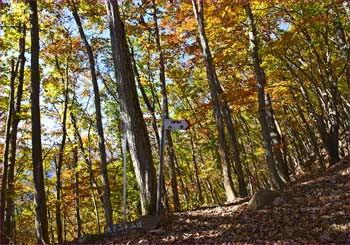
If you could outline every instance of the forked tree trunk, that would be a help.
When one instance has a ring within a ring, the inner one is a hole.
[[[123,121],[127,126],[127,138],[137,181],[140,189],[142,214],[149,215],[155,214],[156,210],[156,177],[153,162],[150,143],[146,127],[140,107],[139,100],[137,94],[135,82],[130,55],[123,23],[120,16],[118,2],[110,0],[106,0],[107,12],[110,30],[112,51],[114,65],[122,114]]]
[[[220,156],[223,175],[223,181],[227,202],[232,202],[235,198],[233,181],[232,181],[228,147],[226,143],[223,113],[220,107],[220,103],[217,92],[216,87],[216,79],[215,70],[213,65],[212,58],[205,33],[203,11],[203,4],[202,0],[192,0],[193,9],[197,23],[201,46],[206,68],[207,77],[209,83],[211,99],[213,103],[213,111],[218,131],[219,149]]]
[[[32,133],[32,157],[35,193],[34,197],[35,211],[35,223],[37,242],[39,244],[46,244],[49,242],[46,200],[44,182],[42,156],[41,133],[40,106],[40,80],[39,57],[39,31],[38,18],[37,1],[29,1],[30,9],[31,37],[31,111]]]

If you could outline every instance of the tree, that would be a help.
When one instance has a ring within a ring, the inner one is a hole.
[[[35,192],[34,198],[35,206],[35,222],[37,241],[38,244],[45,244],[49,242],[48,231],[47,210],[44,183],[42,156],[41,133],[40,106],[40,80],[39,57],[39,33],[38,16],[37,1],[30,1],[29,4],[31,13],[30,17],[31,29],[31,104],[32,102],[31,111],[32,133],[32,157]]]
[[[168,100],[167,96],[166,81],[165,72],[164,57],[161,45],[158,23],[157,11],[157,7],[155,1],[156,0],[152,0],[153,16],[155,34],[156,48],[158,53],[159,65],[159,79],[161,84],[162,102],[162,116],[163,120],[169,118]],[[173,196],[174,207],[174,211],[180,211],[180,205],[178,193],[176,176],[175,167],[175,154],[173,145],[173,141],[169,130],[165,130],[165,140],[167,143],[167,148],[169,160],[169,168],[171,184],[171,188]]]
[[[15,232],[13,222],[14,224],[14,200],[15,192],[14,188],[15,184],[15,165],[16,159],[17,141],[18,125],[20,121],[21,105],[22,100],[24,79],[25,59],[25,45],[26,27],[24,26],[20,29],[22,29],[22,35],[19,42],[19,50],[20,52],[18,61],[19,63],[19,70],[17,90],[16,101],[13,113],[13,116],[11,125],[10,144],[11,148],[10,153],[10,163],[8,171],[8,178],[7,183],[8,187],[8,194],[6,197],[6,203],[5,226],[7,230],[7,235],[13,240]]]
[[[267,114],[265,104],[265,98],[266,96],[264,87],[266,83],[265,78],[264,72],[261,68],[261,60],[259,56],[259,45],[258,34],[253,14],[249,2],[244,4],[244,8],[247,16],[247,20],[249,24],[249,38],[251,50],[251,57],[253,62],[256,80],[256,84],[258,91],[259,118],[262,129],[263,136],[265,145],[265,151],[271,184],[273,188],[279,189],[283,187],[283,183],[277,172],[275,161],[273,157],[273,153],[272,142],[267,120]]]
[[[236,167],[235,169],[238,176],[240,192],[241,196],[246,196],[247,192],[243,176],[242,171],[234,128],[232,124],[231,113],[225,100],[222,95],[223,91],[219,82],[213,65],[211,53],[208,44],[207,38],[205,34],[203,7],[203,2],[200,0],[197,3],[196,0],[192,0],[193,9],[197,22],[201,46],[205,62],[206,69],[210,90],[211,98],[213,103],[215,120],[218,128],[219,144],[224,180],[224,185],[228,202],[232,201],[235,197],[233,188],[233,184],[231,176],[230,164],[228,148],[225,138],[225,131],[224,124],[225,122],[229,132],[230,141],[233,151]]]
[[[155,214],[156,208],[156,187],[155,170],[153,164],[151,149],[146,127],[143,118],[138,99],[130,55],[124,29],[124,25],[120,17],[118,2],[107,0],[106,3],[111,39],[112,51],[116,80],[118,87],[118,92],[123,120],[127,128],[127,138],[133,164],[140,190],[142,213],[146,215]]]
[[[105,217],[106,225],[109,226],[113,223],[113,219],[111,202],[110,197],[110,189],[107,168],[107,164],[105,144],[105,140],[104,136],[102,118],[100,96],[98,84],[95,65],[95,61],[92,47],[88,41],[83,28],[77,8],[73,0],[72,2],[72,12],[76,23],[79,29],[80,36],[84,43],[89,59],[90,70],[94,93],[95,110],[96,116],[96,128],[98,133],[99,139],[99,146],[101,162],[100,165],[101,170],[103,187],[104,191],[103,201]]]
[[[7,196],[8,195],[7,190],[8,183],[9,161],[10,140],[11,138],[11,126],[13,119],[14,104],[15,86],[15,82],[16,74],[14,61],[12,59],[11,70],[10,93],[8,108],[8,113],[6,123],[5,136],[5,140],[3,158],[3,166],[4,164],[3,171],[1,193],[1,231],[1,242],[8,243],[9,241],[8,236],[9,238],[8,230],[10,229],[5,223],[5,209],[8,213],[6,202]]]
[[[62,232],[61,209],[61,201],[62,203],[61,196],[62,189],[61,176],[62,166],[63,162],[65,145],[66,144],[67,132],[66,121],[67,123],[67,115],[69,99],[69,79],[68,74],[69,70],[69,57],[67,57],[66,65],[65,70],[65,75],[62,73],[59,62],[57,56],[55,58],[56,63],[56,67],[61,76],[61,80],[64,84],[64,105],[62,119],[62,137],[59,151],[58,162],[55,158],[56,170],[56,217],[57,235],[57,239],[58,243],[63,243]]]

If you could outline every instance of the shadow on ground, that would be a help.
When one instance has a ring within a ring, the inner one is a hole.
[[[134,233],[126,235],[101,239],[101,236],[95,238],[94,242],[108,244],[119,243],[127,243],[131,244],[144,243],[225,243],[233,242],[238,243],[335,243],[339,244],[350,243],[350,162],[337,164],[322,174],[307,177],[295,182],[282,193],[284,203],[278,206],[273,206],[255,211],[247,210],[247,202],[219,207],[215,207],[180,213],[168,214],[163,216],[157,229],[144,233]]]

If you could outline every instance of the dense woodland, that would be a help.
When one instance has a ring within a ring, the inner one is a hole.
[[[162,204],[163,212],[178,212],[206,206],[230,203],[265,189],[283,190],[294,180],[308,172],[322,172],[350,154],[350,2],[337,0],[303,1],[236,1],[216,0],[158,1],[154,0],[92,1],[67,0],[63,1],[0,1],[0,43],[1,51],[0,89],[1,219],[1,243],[65,243],[89,233],[103,233],[105,227],[123,221],[123,155],[127,160],[127,221],[133,221],[141,215],[156,215],[157,187],[159,155],[165,154],[164,178],[159,187],[163,190]],[[191,128],[185,131],[162,131],[162,121],[168,118],[190,120]],[[124,131],[127,139],[127,150],[123,151]],[[161,151],[162,139],[165,139],[165,150]]]

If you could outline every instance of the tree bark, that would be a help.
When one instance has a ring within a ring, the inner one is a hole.
[[[98,133],[99,141],[100,160],[101,160],[100,166],[101,170],[103,188],[104,192],[103,197],[103,203],[106,225],[109,226],[113,224],[113,219],[111,202],[110,197],[110,189],[107,169],[107,165],[105,144],[105,140],[104,136],[102,118],[100,97],[98,84],[96,72],[95,61],[92,47],[88,41],[85,34],[78,12],[77,7],[72,0],[72,11],[76,24],[78,25],[80,36],[84,43],[88,56],[90,67],[91,79],[93,86],[95,107],[96,119],[96,129]]]
[[[340,16],[338,14],[338,19],[335,23],[335,27],[336,27],[338,33],[337,33],[343,45],[345,45],[344,51],[346,51],[346,55],[345,72],[346,81],[347,81],[349,97],[348,98],[350,102],[350,39],[346,40],[346,37],[344,28],[340,20]],[[350,5],[348,2],[344,2],[343,5],[347,13],[348,19],[350,22]]]
[[[199,201],[201,205],[202,204],[204,203],[204,199],[202,194],[202,190],[199,178],[199,170],[196,156],[195,147],[193,140],[193,135],[190,131],[190,135],[191,153],[193,162],[195,171],[195,177],[197,189],[199,197]]]
[[[78,151],[77,146],[74,146],[73,151],[73,160],[74,180],[74,184],[75,202],[74,200],[75,206],[75,210],[77,229],[77,238],[80,238],[82,233],[82,228],[80,212],[80,207],[79,188],[79,171],[76,170],[76,169],[78,162]]]
[[[6,122],[5,137],[4,147],[3,160],[3,171],[2,175],[1,196],[1,211],[0,209],[1,215],[0,217],[1,221],[1,225],[0,229],[1,233],[1,243],[9,243],[10,233],[9,235],[10,228],[7,223],[5,217],[9,211],[6,202],[8,198],[8,176],[10,143],[11,137],[11,126],[13,121],[14,107],[15,83],[17,72],[15,66],[14,59],[11,62],[11,70],[10,89],[10,93],[8,105],[8,113]]]
[[[158,131],[158,127],[157,120],[155,112],[155,107],[154,103],[152,104],[149,99],[141,82],[139,74],[137,67],[136,61],[134,57],[134,52],[132,46],[131,48],[131,55],[132,59],[133,71],[135,75],[135,78],[137,82],[142,95],[142,96],[147,108],[151,114],[152,116],[152,124],[153,130],[155,135],[158,148],[159,150],[160,144],[160,137]]]
[[[325,166],[324,160],[319,148],[319,144],[316,136],[306,119],[302,110],[298,103],[295,104],[297,105],[296,108],[297,112],[305,126],[306,131],[313,147],[313,150],[314,152],[317,156],[319,161],[322,168],[325,169],[326,165]],[[294,97],[294,100],[296,100],[296,97]]]
[[[30,10],[31,36],[31,111],[32,133],[32,157],[35,193],[34,197],[35,211],[35,224],[37,240],[37,244],[46,244],[49,242],[46,200],[44,184],[43,169],[42,156],[41,133],[40,110],[40,80],[39,57],[39,31],[38,18],[37,1],[29,1]]]
[[[339,93],[337,85],[337,79],[335,76],[332,64],[332,57],[331,48],[329,43],[329,39],[327,33],[323,35],[327,50],[326,53],[326,62],[327,66],[326,73],[328,77],[328,80],[330,84],[330,96],[328,108],[328,112],[329,118],[328,123],[329,131],[327,139],[327,150],[330,157],[329,162],[330,160],[330,165],[334,165],[336,163],[340,160],[339,153],[339,115],[338,106],[340,99]],[[348,67],[350,66],[345,66]]]
[[[68,100],[69,98],[68,93],[69,89],[68,70],[68,57],[67,60],[65,78],[63,78],[64,76],[60,69],[59,62],[56,56],[56,67],[62,77],[62,81],[65,87],[64,92],[64,107],[62,117],[62,137],[60,146],[59,151],[58,161],[56,167],[56,201],[55,206],[56,210],[55,215],[56,213],[56,222],[57,240],[60,245],[63,241],[62,232],[61,209],[61,201],[62,203],[61,196],[62,189],[61,176],[61,172],[63,163],[64,151],[66,140],[67,134],[66,125],[68,105]]]
[[[279,129],[278,124],[275,117],[273,107],[272,109],[272,104],[271,99],[269,94],[266,94],[265,102],[266,108],[267,121],[269,126],[270,134],[274,151],[275,160],[277,165],[277,171],[280,177],[284,183],[286,183],[290,181],[287,162],[285,161],[282,150],[283,149],[282,134],[280,130]]]
[[[253,61],[254,68],[256,79],[256,83],[258,91],[258,96],[259,118],[262,129],[263,136],[265,145],[265,151],[269,173],[270,180],[271,184],[274,189],[281,189],[284,185],[282,181],[277,172],[276,165],[273,156],[273,150],[271,142],[271,138],[268,126],[265,104],[265,78],[264,73],[261,67],[261,61],[259,55],[259,45],[258,34],[253,14],[250,5],[249,0],[244,6],[250,30],[249,31],[249,38],[251,49],[251,57]]]
[[[156,177],[153,162],[150,143],[146,127],[141,110],[137,94],[134,76],[131,62],[131,58],[128,47],[123,23],[120,17],[119,9],[117,1],[106,0],[106,5],[110,29],[112,52],[120,101],[123,121],[127,126],[127,137],[132,160],[137,180],[140,190],[142,212],[145,216],[155,214],[156,210]]]
[[[209,83],[211,99],[213,103],[213,111],[218,131],[219,149],[223,174],[223,181],[227,202],[232,202],[235,198],[234,190],[234,186],[231,175],[231,171],[230,167],[228,145],[227,147],[225,136],[225,131],[223,119],[223,112],[221,111],[220,104],[216,88],[216,80],[215,69],[212,62],[212,58],[205,33],[204,21],[203,12],[203,4],[202,0],[192,0],[193,9],[197,23],[201,46],[206,68],[207,77]]]
[[[93,203],[97,225],[97,229],[99,233],[101,232],[98,205],[96,195],[94,189],[94,183],[97,189],[98,188],[97,184],[93,176],[92,167],[90,159],[88,155],[89,155],[86,151],[84,147],[82,139],[80,134],[79,131],[76,120],[75,116],[71,111],[70,116],[71,120],[74,130],[74,135],[75,141],[77,141],[84,160],[88,168],[89,172],[89,185]],[[90,132],[90,127],[89,130]]]
[[[245,197],[249,194],[248,193],[246,186],[246,181],[245,183],[244,176],[242,166],[239,149],[236,135],[232,119],[231,112],[227,103],[224,98],[223,105],[224,117],[228,131],[230,142],[232,148],[233,156],[235,164],[234,169],[237,176],[238,181],[239,191],[240,197]]]
[[[300,91],[306,103],[306,107],[310,116],[314,120],[317,129],[320,135],[320,137],[329,157],[329,161],[331,165],[335,163],[339,160],[339,145],[338,141],[339,135],[339,114],[337,108],[339,93],[336,83],[335,79],[331,76],[332,71],[328,72],[331,89],[332,91],[330,96],[328,91],[323,92],[316,97],[320,101],[319,103],[323,108],[324,111],[329,115],[328,126],[328,131],[327,128],[327,124],[323,116],[318,114],[312,102],[308,92],[305,87],[303,83],[303,79],[293,70],[289,63],[293,64],[295,66],[300,70],[301,68],[295,64],[292,60],[287,57],[284,60],[287,67],[292,74],[296,77],[298,82],[300,86]],[[332,98],[329,100],[326,98],[328,97]],[[321,94],[325,94],[324,96]]]
[[[11,147],[10,154],[10,162],[8,172],[8,178],[7,182],[8,188],[8,194],[6,197],[6,207],[5,226],[7,229],[8,237],[10,238],[14,237],[15,231],[13,226],[14,220],[14,197],[15,193],[14,188],[15,177],[14,179],[15,171],[15,167],[17,144],[17,138],[18,126],[20,119],[19,114],[21,110],[21,106],[23,91],[24,76],[25,62],[25,42],[26,28],[24,24],[22,34],[23,35],[20,39],[19,48],[20,52],[19,59],[19,71],[17,91],[16,102],[15,107],[13,112],[13,116],[11,126],[10,143]]]
[[[159,29],[158,25],[157,10],[155,0],[152,0],[153,13],[153,17],[155,33],[156,47],[158,53],[159,65],[159,77],[161,86],[162,100],[162,106],[163,118],[168,119],[169,117],[168,104],[166,84],[165,73],[164,55],[161,47]],[[167,143],[167,150],[169,159],[169,169],[171,185],[172,192],[173,196],[174,210],[176,212],[180,210],[180,203],[178,193],[178,188],[176,176],[175,166],[174,162],[175,154],[173,146],[173,142],[170,131],[166,129],[165,136],[165,140]]]

